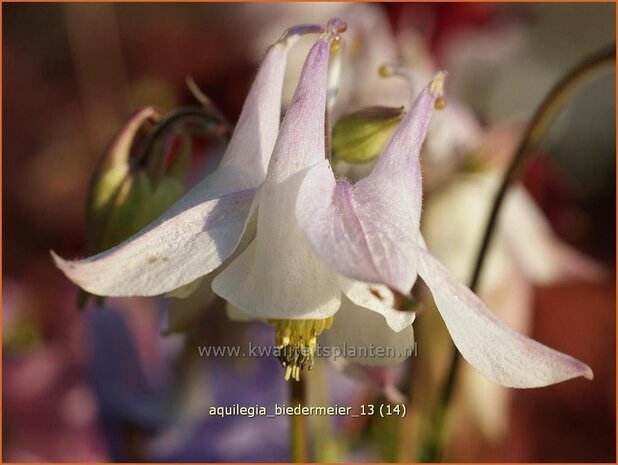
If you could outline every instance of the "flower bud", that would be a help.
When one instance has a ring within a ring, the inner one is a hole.
[[[332,136],[332,153],[334,162],[341,161],[354,164],[367,162],[378,156],[397,126],[404,116],[403,107],[394,108],[388,107],[369,107],[341,117],[334,126]]]

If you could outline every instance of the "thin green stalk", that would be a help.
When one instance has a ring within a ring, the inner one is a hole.
[[[306,439],[307,435],[306,417],[302,415],[291,415],[290,443],[291,453],[291,462],[296,463],[302,463],[307,462],[307,443]],[[305,380],[302,376],[299,381],[291,380],[287,382],[290,386],[291,400],[291,406],[294,407],[304,405],[305,394],[306,390],[306,384]]]
[[[490,215],[483,236],[469,287],[474,291],[477,289],[485,260],[497,222],[500,210],[509,187],[517,178],[525,161],[533,148],[537,146],[561,110],[565,101],[570,98],[583,82],[609,64],[615,63],[616,55],[615,43],[586,59],[560,80],[552,89],[537,109],[529,123],[519,145],[503,178],[493,203]],[[429,431],[420,450],[419,462],[436,462],[442,459],[445,437],[446,415],[449,404],[452,398],[461,358],[457,350],[453,345],[450,366],[437,402],[433,410]]]

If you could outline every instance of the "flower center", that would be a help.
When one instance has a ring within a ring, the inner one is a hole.
[[[279,359],[282,365],[286,369],[284,378],[287,380],[291,379],[300,380],[300,371],[305,368],[309,370],[313,367],[315,354],[317,345],[317,338],[325,329],[329,329],[333,324],[334,316],[324,319],[306,320],[272,319],[266,320],[275,327],[275,343],[279,351]]]

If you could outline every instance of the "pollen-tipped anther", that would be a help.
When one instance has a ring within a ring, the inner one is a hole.
[[[388,64],[382,64],[378,69],[378,74],[379,76],[384,78],[392,76],[394,74],[394,70],[392,66]]]
[[[406,79],[410,88],[411,93],[414,94],[418,86],[419,79],[417,74],[410,68],[402,65],[390,64],[382,64],[378,69],[378,74],[380,77],[387,78],[394,76],[398,76],[402,77]]]
[[[429,85],[429,93],[433,96],[437,98],[443,97],[445,81],[448,74],[446,71],[439,71],[433,78]]]

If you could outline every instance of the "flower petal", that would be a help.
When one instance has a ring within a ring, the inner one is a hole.
[[[365,307],[356,305],[348,298],[344,296],[341,308],[336,314],[333,325],[329,330],[324,332],[324,343],[330,346],[329,350],[332,355],[339,354],[351,362],[369,365],[387,365],[401,362],[414,353],[414,334],[412,325],[409,325],[399,332],[393,331],[386,323],[385,319],[375,311]]]
[[[298,227],[295,217],[297,191],[305,169],[324,158],[324,119],[329,51],[329,43],[322,38],[312,48],[307,58],[293,101],[285,116],[269,167],[267,180],[260,189],[256,240],[247,249],[218,275],[213,282],[213,291],[246,313],[264,318],[325,318],[336,312],[341,303],[341,293],[336,274],[316,255]]]
[[[247,314],[262,318],[291,319],[321,319],[333,315],[341,305],[341,292],[337,283],[337,277],[315,254],[291,221],[287,223],[283,223],[281,228],[258,226],[258,236],[240,256],[218,274],[213,283],[213,291]],[[268,221],[276,215],[260,214],[260,220]],[[273,238],[266,243],[265,237]],[[264,237],[260,241],[260,231]]]
[[[437,307],[455,344],[465,359],[484,376],[507,387],[528,388],[545,386],[580,376],[592,379],[593,375],[592,370],[585,364],[568,355],[556,351],[516,332],[494,314],[472,291],[462,284],[436,259],[424,247],[419,247],[419,274],[432,293]]]
[[[66,261],[52,252],[55,263],[68,278],[90,293],[108,296],[144,296],[162,294],[176,289],[215,269],[233,252],[242,235],[251,207],[255,190],[248,190],[197,203],[174,215],[164,215],[137,235],[117,246],[93,257],[78,261]]]
[[[314,165],[325,159],[325,130],[324,126],[326,102],[326,91],[330,45],[328,41],[320,38],[311,49],[306,59],[294,96],[286,113],[273,153],[269,167],[269,176],[273,177],[270,184],[286,180],[290,176]]]
[[[237,177],[231,185],[236,190],[258,187],[265,179],[268,165],[275,143],[280,125],[282,89],[287,59],[288,42],[278,43],[272,45],[268,50],[245,102],[234,132],[219,167],[233,166],[238,170]]]
[[[51,252],[55,262],[69,278],[84,289],[94,294],[112,296],[154,295],[172,291],[215,269],[232,254],[240,240],[250,213],[255,190],[264,181],[266,169],[276,138],[279,125],[282,85],[285,69],[287,45],[278,42],[269,49],[249,93],[238,123],[218,169],[199,183],[158,219],[129,240],[105,252],[81,261],[66,261]]]
[[[340,280],[343,291],[347,297],[357,306],[362,307],[380,314],[384,317],[391,330],[398,332],[403,330],[412,324],[415,318],[415,313],[410,311],[403,311],[393,308],[395,301],[392,291],[388,287],[378,284],[370,284],[358,281],[354,281],[341,277]]]
[[[319,256],[338,272],[351,278],[369,282],[383,283],[405,294],[409,292],[416,278],[416,248],[422,201],[422,188],[419,153],[429,125],[435,99],[442,91],[440,82],[445,78],[439,73],[429,86],[423,90],[414,103],[411,110],[393,136],[370,175],[353,185],[345,181],[336,181],[327,161],[310,169],[300,188],[297,205],[297,217],[302,229]]]

